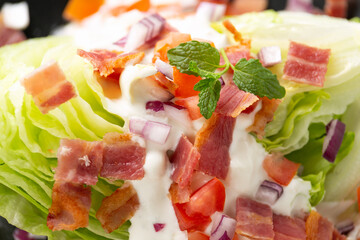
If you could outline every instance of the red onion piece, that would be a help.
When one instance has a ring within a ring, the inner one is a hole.
[[[155,66],[157,70],[163,74],[168,78],[172,80],[173,80],[173,69],[171,65],[159,59],[157,59],[155,63]]]
[[[163,104],[173,107],[179,110],[187,109],[185,107],[178,105],[172,102],[164,102]]]
[[[146,110],[150,110],[155,111],[155,112],[164,111],[164,107],[162,102],[158,101],[148,101],[146,104]]]
[[[169,135],[171,128],[171,126],[166,124],[152,121],[147,121],[144,127],[142,132],[142,136],[146,139],[160,144],[164,144],[166,141]]]
[[[159,35],[165,25],[166,20],[159,15],[160,14],[154,13],[144,18],[137,23],[132,26],[127,37],[127,40],[125,46],[125,50],[127,51],[131,51],[135,50],[140,47],[145,43],[150,41]]]
[[[13,231],[13,236],[14,240],[39,240],[46,239],[46,236],[43,236],[33,235],[23,230],[19,229],[15,229],[14,233]]]
[[[165,226],[165,224],[161,223],[156,223],[154,224],[153,225],[156,233],[157,232],[158,232],[162,230]]]
[[[260,201],[271,205],[275,203],[281,196],[283,193],[283,187],[277,183],[266,180],[264,180],[262,184],[260,186],[256,194],[256,199]]]
[[[236,220],[235,220],[220,212],[216,212],[212,217],[212,226],[211,231],[210,240],[230,240],[234,237],[236,225]]]
[[[220,4],[208,2],[201,2],[198,7],[197,9],[196,16],[209,21],[217,21],[221,19],[225,14],[226,9],[226,5],[224,4]]]
[[[145,119],[140,118],[136,117],[131,117],[129,121],[129,129],[131,133],[136,133],[134,134],[142,135],[143,130],[146,124],[147,120]]]
[[[335,119],[334,118],[327,126],[327,134],[324,140],[322,152],[323,154],[322,156],[328,161],[333,163],[335,160],[343,139],[345,132],[345,124],[340,121],[341,120]]]
[[[355,225],[354,227],[354,222],[352,220],[348,219],[345,220],[336,224],[335,227],[339,232],[340,234],[345,235],[349,234],[353,229],[354,231]]]
[[[127,40],[128,37],[126,36],[120,39],[114,43],[113,44],[121,47],[125,47]]]
[[[279,63],[281,63],[282,59],[281,58],[281,50],[279,46],[270,46],[261,48],[258,54],[258,57],[260,61],[264,67],[270,67],[275,65]]]
[[[183,125],[186,125],[186,127],[192,127],[189,124],[191,121],[187,110],[184,108],[175,104],[169,105],[169,103],[164,103],[164,106],[165,112],[168,117],[169,118]]]
[[[286,10],[291,11],[295,11],[306,12],[313,13],[314,11],[314,7],[312,3],[312,0],[289,0],[287,1]]]

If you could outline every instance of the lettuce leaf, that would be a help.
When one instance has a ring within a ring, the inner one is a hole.
[[[85,229],[79,229],[72,232],[65,231],[51,232],[46,225],[46,219],[51,202],[54,170],[57,164],[56,153],[61,138],[79,138],[90,141],[99,140],[108,132],[122,132],[123,119],[119,116],[109,112],[106,108],[106,102],[101,89],[94,76],[92,66],[76,55],[76,49],[69,38],[50,38],[36,39],[5,47],[0,49],[0,191],[0,215],[5,217],[11,224],[35,234],[46,235],[51,239],[128,239],[129,221],[112,233],[107,235],[94,216],[104,197],[110,194],[123,183],[111,184],[101,179],[92,190],[92,206],[90,213],[89,226]],[[57,60],[68,78],[76,87],[78,97],[72,99],[46,114],[42,114],[34,103],[32,97],[26,93],[19,81],[24,75],[50,60]]]

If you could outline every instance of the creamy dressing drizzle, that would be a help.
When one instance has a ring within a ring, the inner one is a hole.
[[[175,150],[178,141],[183,133],[192,139],[204,123],[204,118],[194,121],[180,122],[170,119],[163,113],[152,114],[144,109],[147,101],[155,100],[146,93],[146,88],[141,89],[141,84],[135,84],[138,80],[154,73],[154,66],[136,66],[128,66],[124,71],[120,80],[122,91],[122,98],[115,100],[107,99],[108,110],[124,118],[125,122],[124,130],[128,132],[128,125],[130,117],[139,117],[168,124],[172,126],[169,137],[164,145],[158,144],[143,140],[139,137],[132,138],[146,148],[145,176],[142,180],[132,181],[140,199],[140,207],[131,220],[132,224],[129,230],[130,234],[130,240],[146,239],[151,240],[187,240],[187,233],[180,231],[177,221],[168,193],[171,182],[170,176],[173,171],[166,155],[167,150]],[[255,197],[256,192],[262,181],[268,178],[262,167],[262,162],[267,154],[261,145],[256,142],[255,138],[247,133],[246,128],[253,123],[254,113],[259,110],[260,104],[255,111],[248,115],[242,114],[237,118],[230,151],[231,162],[227,179],[223,181],[226,187],[226,195],[225,212],[235,218],[236,202],[237,197],[242,196]],[[132,11],[115,18],[110,16],[106,16],[101,12],[87,19],[80,24],[72,24],[57,32],[60,35],[74,35],[77,44],[87,50],[97,48],[120,49],[111,44],[126,35],[129,27],[141,19],[145,15],[137,11]],[[310,184],[296,177],[284,190],[282,197],[272,207],[275,213],[287,215],[292,215],[309,209],[308,203]],[[220,34],[210,27],[209,23],[194,16],[189,16],[185,18],[168,19],[170,24],[181,32],[190,33],[193,37],[212,40],[217,48],[221,48],[230,44],[224,34]],[[142,63],[150,65],[153,49],[149,49]],[[154,223],[165,223],[165,227],[160,232],[155,232]]]

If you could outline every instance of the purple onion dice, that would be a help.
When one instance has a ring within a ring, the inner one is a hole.
[[[345,133],[345,124],[340,121],[341,120],[335,119],[334,119],[326,126],[327,132],[326,136],[324,140],[322,152],[323,154],[322,156],[327,160],[332,163],[336,160],[336,156],[339,150]]]
[[[269,47],[264,47],[259,51],[258,56],[259,60],[260,60],[264,67],[270,67],[282,62],[281,54],[281,50],[279,46],[267,46]]]
[[[168,78],[172,80],[173,80],[173,69],[171,65],[159,59],[157,59],[155,63],[155,66],[157,70],[163,74]]]
[[[129,121],[129,130],[130,132],[135,134],[142,135],[143,130],[147,121],[146,119],[135,117],[131,117]]]
[[[340,234],[345,235],[349,234],[353,229],[354,231],[355,226],[353,221],[349,219],[347,219],[343,221],[336,224],[335,227],[339,232]]]
[[[156,233],[157,232],[158,232],[162,230],[165,226],[165,224],[163,223],[156,223],[154,224],[153,225]]]
[[[164,111],[164,106],[162,102],[160,101],[148,101],[146,104],[146,110],[151,110],[155,112]]]
[[[282,196],[283,192],[283,187],[277,183],[266,180],[264,180],[262,184],[260,186],[256,194],[256,199],[260,201],[271,205],[273,204]]]
[[[160,144],[164,144],[166,141],[169,135],[171,128],[171,126],[166,124],[152,121],[147,121],[144,127],[142,132],[142,136],[146,139]]]
[[[229,240],[233,239],[235,232],[236,224],[236,220],[231,218],[224,214],[220,212],[216,212],[212,217],[212,226],[211,231],[210,240]]]
[[[198,7],[196,12],[196,16],[200,18],[200,19],[204,19],[208,21],[217,21],[221,19],[225,14],[226,9],[226,5],[224,4],[220,4],[208,2],[201,2]]]

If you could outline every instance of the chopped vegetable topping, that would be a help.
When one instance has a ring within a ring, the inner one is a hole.
[[[265,170],[269,176],[270,177],[278,183],[284,186],[287,186],[291,181],[296,174],[300,165],[300,164],[292,162],[287,159],[280,153],[276,153],[269,155],[265,158],[263,162],[263,166]]]
[[[67,4],[63,13],[64,17],[69,20],[80,21],[89,16],[97,12],[102,5],[104,4],[104,0],[90,0],[92,1],[84,0],[70,0]]]

